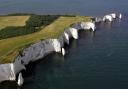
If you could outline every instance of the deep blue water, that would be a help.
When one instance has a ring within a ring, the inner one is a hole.
[[[18,12],[17,13],[21,12],[25,13],[30,13],[47,14],[71,14],[88,15],[101,15],[101,16],[107,13],[115,11],[116,12],[120,12],[124,13],[128,12],[127,10],[128,2],[127,0],[96,0],[0,0],[0,14],[14,13]]]
[[[98,23],[97,28],[95,33],[83,31],[79,32],[79,39],[77,40],[72,40],[70,45],[66,47],[66,56],[64,57],[60,55],[62,54],[54,53],[49,55],[40,61],[29,66],[27,71],[24,77],[25,78],[25,82],[22,88],[23,89],[128,89],[128,15],[127,17],[128,12],[127,8],[128,4],[128,0],[0,0],[0,14],[15,13],[24,12],[22,13],[28,12],[26,13],[48,14],[73,14],[97,16],[102,16],[111,12],[120,12],[123,14],[123,18],[121,21],[117,20],[115,21],[111,24],[108,23],[104,24],[99,24]]]

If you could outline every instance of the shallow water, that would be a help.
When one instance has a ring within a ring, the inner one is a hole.
[[[128,5],[127,0],[114,0],[58,0],[51,0],[53,1],[47,0],[1,0],[0,3],[0,14],[4,14],[16,12],[26,12],[42,14],[76,14],[85,15],[98,16],[102,16],[109,13],[114,11],[116,12],[120,12],[124,15],[122,20],[121,21],[117,20],[112,23],[113,24],[108,23],[104,24],[99,24],[98,23],[97,28],[95,33],[91,32],[87,32],[83,31],[79,32],[79,39],[77,40],[72,40],[70,45],[66,48],[66,56],[62,58],[61,54],[53,53],[43,59],[43,61],[38,61],[37,63],[29,65],[28,69],[32,69],[24,73],[25,82],[22,88],[23,89],[128,89],[128,54],[127,56],[128,50],[128,19],[127,12],[128,14],[127,7]]]

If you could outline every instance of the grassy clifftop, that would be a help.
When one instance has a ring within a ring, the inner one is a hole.
[[[16,37],[4,39],[0,40],[0,63],[6,63],[13,62],[16,57],[19,53],[19,51],[20,51],[27,45],[38,41],[43,39],[54,38],[58,38],[64,30],[64,29],[69,27],[71,24],[83,21],[90,21],[90,17],[80,16],[76,16],[72,17],[71,15],[71,17],[67,16],[59,16],[59,18],[55,20],[55,21],[48,25],[44,27],[45,26],[40,26],[40,31],[30,34],[26,35],[24,35]]]

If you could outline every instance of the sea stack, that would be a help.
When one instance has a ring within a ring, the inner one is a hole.
[[[109,14],[111,15],[113,19],[116,19],[116,13],[111,13],[113,14]]]
[[[119,17],[120,20],[122,18],[122,14],[120,12]]]
[[[103,17],[103,21],[107,21],[112,22],[113,20],[112,16],[110,15],[106,15]]]
[[[19,87],[23,85],[24,80],[22,76],[22,73],[19,73],[18,80],[17,84],[18,84]]]
[[[65,56],[65,50],[66,49],[62,48],[62,55]]]

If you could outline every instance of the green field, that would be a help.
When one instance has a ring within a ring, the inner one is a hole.
[[[44,27],[45,26],[39,27],[42,28],[40,31],[30,34],[16,37],[4,39],[0,40],[0,63],[6,63],[13,62],[16,57],[22,49],[26,47],[26,45],[28,45],[32,43],[37,42],[37,41],[46,39],[51,38],[58,38],[62,33],[65,29],[66,28],[68,28],[71,24],[83,21],[90,21],[90,17],[80,16],[69,17],[67,16],[60,16],[60,17],[50,24]]]
[[[0,30],[8,26],[25,26],[26,22],[29,18],[31,16],[1,16],[0,19]]]

